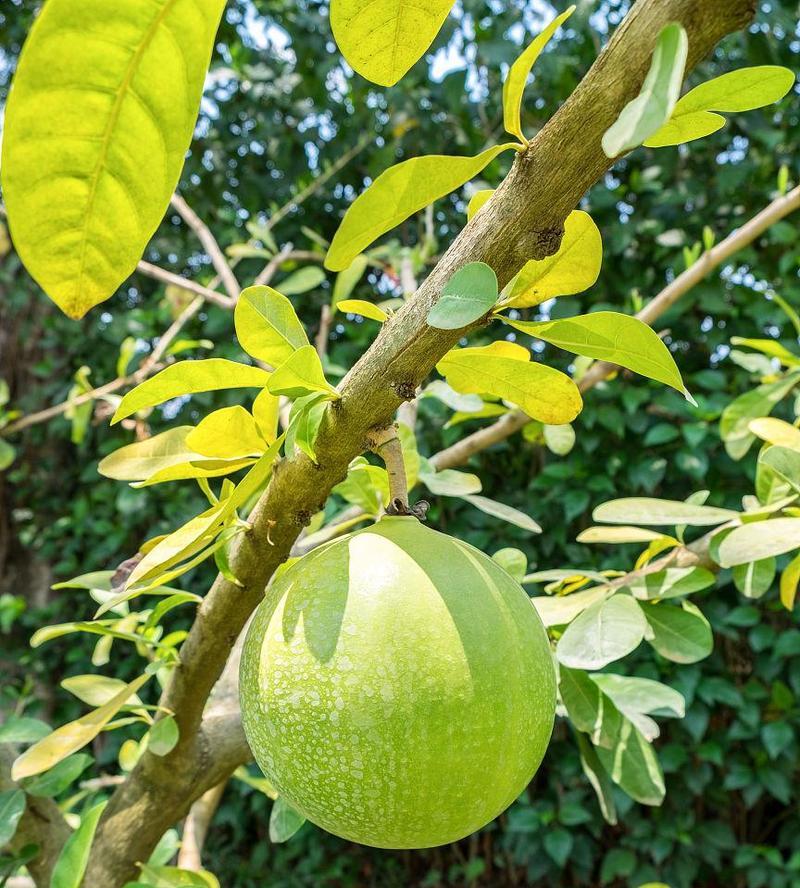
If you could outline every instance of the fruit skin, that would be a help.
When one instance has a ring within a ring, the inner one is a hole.
[[[502,812],[525,788],[541,762],[552,732],[556,695],[555,673],[546,632],[526,593],[503,569],[476,548],[423,526],[413,517],[386,517],[373,526],[344,537],[310,553],[277,578],[256,613],[246,638],[241,662],[240,691],[244,729],[257,763],[280,794],[311,821],[342,838],[382,848],[423,848],[448,843],[474,832]]]

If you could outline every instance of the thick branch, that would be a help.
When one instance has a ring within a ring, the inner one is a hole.
[[[525,154],[520,155],[492,201],[464,229],[411,300],[385,323],[376,341],[345,378],[339,399],[327,408],[316,443],[317,465],[301,454],[277,463],[268,489],[251,514],[252,531],[241,536],[231,562],[242,589],[219,577],[198,609],[195,622],[181,650],[181,659],[161,702],[176,713],[181,739],[171,754],[162,759],[146,752],[126,783],[114,795],[100,823],[86,882],[116,887],[135,874],[135,860],[146,859],[168,824],[184,814],[190,802],[220,779],[207,783],[208,768],[196,760],[198,731],[206,701],[223,668],[229,652],[276,568],[287,558],[302,527],[321,509],[333,486],[345,477],[349,461],[364,450],[370,430],[390,423],[400,403],[413,397],[417,386],[456,342],[464,331],[443,331],[427,326],[426,317],[446,281],[466,262],[483,261],[493,266],[502,287],[528,258],[547,256],[557,249],[565,219],[588,187],[603,175],[610,163],[601,150],[600,137],[642,85],[658,30],[669,21],[680,20],[689,33],[692,65],[726,33],[745,24],[752,13],[751,0],[640,0],[570,99],[539,134]]]

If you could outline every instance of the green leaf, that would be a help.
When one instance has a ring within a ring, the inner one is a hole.
[[[408,0],[375,0],[365,3],[354,0],[332,0],[330,12],[331,26],[339,49],[349,65],[365,78],[381,86],[392,86],[417,62],[428,48],[439,31],[453,4],[453,0],[434,0],[422,6]]]
[[[566,595],[551,596],[543,595],[531,599],[545,627],[560,626],[568,624],[584,611],[599,601],[609,597],[609,590],[601,585]],[[530,578],[526,577],[523,581],[527,582]]]
[[[383,323],[388,317],[387,313],[378,306],[365,300],[352,299],[343,300],[337,304],[337,308],[346,313],[358,315]]]
[[[512,144],[503,144],[488,149],[473,157],[456,157],[435,155],[413,158],[386,169],[349,207],[329,249],[324,266],[333,271],[341,271],[349,267],[358,254],[375,240],[415,213],[464,184],[475,176],[502,152],[518,146]]]
[[[141,865],[141,878],[147,882],[129,884],[126,888],[157,888],[220,888],[218,879],[210,872],[204,869],[196,871],[177,867],[149,863]]]
[[[16,781],[45,771],[93,740],[120,709],[149,679],[150,675],[146,673],[128,684],[122,691],[102,706],[74,721],[60,727],[31,747],[16,759],[12,767],[12,779]]]
[[[602,239],[599,229],[588,214],[578,209],[569,214],[564,224],[564,233],[558,250],[552,255],[540,260],[532,260],[526,263],[512,283],[508,300],[500,304],[502,308],[519,308],[536,306],[551,298],[577,294],[591,287],[598,278],[602,263]]]
[[[308,345],[308,339],[291,303],[286,297],[273,288],[265,286],[254,286],[244,290],[237,303],[234,314],[236,334],[243,349],[252,356],[274,367],[280,366],[298,349]]]
[[[480,479],[477,475],[452,469],[445,469],[438,471],[424,471],[420,473],[420,479],[430,492],[436,495],[463,497],[467,495],[480,493],[482,486]]]
[[[269,383],[270,373],[259,368],[220,358],[211,358],[199,360],[179,362],[167,367],[130,391],[123,397],[111,421],[112,425],[141,410],[155,406],[173,398],[196,393],[246,387],[263,388]]]
[[[655,714],[683,718],[685,714],[685,699],[680,693],[661,683],[650,679],[609,673],[595,673],[589,677],[613,703],[625,717],[634,723],[649,742],[659,736],[659,728],[649,716]]]
[[[684,502],[642,497],[614,499],[598,506],[593,513],[594,520],[617,524],[629,524],[650,526],[669,525],[713,526],[738,518],[738,513],[731,510]]]
[[[503,318],[505,322],[516,329],[573,353],[613,363],[670,386],[689,398],[678,368],[666,345],[651,327],[634,317],[611,311],[600,311],[560,320],[538,322],[520,321]]]
[[[579,747],[582,768],[586,777],[590,782],[596,794],[603,816],[607,823],[614,825],[618,822],[617,814],[612,791],[611,781],[595,750],[582,734],[577,734],[576,737]]]
[[[780,584],[780,598],[781,602],[786,609],[790,611],[793,609],[798,589],[800,585],[800,553],[792,559],[792,560],[786,567],[781,575]]]
[[[17,744],[27,744],[35,742],[48,735],[51,731],[50,726],[42,720],[30,717],[22,716],[18,717],[11,717],[0,726],[0,743]]]
[[[598,669],[627,655],[637,647],[644,637],[646,626],[644,615],[637,602],[629,595],[617,594],[605,600],[598,601],[585,610],[571,622],[558,643],[555,653],[560,664],[579,669]]]
[[[461,495],[464,500],[485,513],[532,533],[541,533],[542,529],[536,521],[526,514],[514,508],[486,497],[473,494]]]
[[[102,459],[98,465],[98,472],[103,476],[117,480],[131,481],[144,480],[162,469],[190,461],[202,459],[200,454],[190,449],[186,442],[187,435],[192,431],[192,426],[179,426],[161,433],[118,449]]]
[[[2,165],[3,192],[13,239],[24,264],[46,293],[71,317],[80,318],[88,309],[110,297],[135,268],[144,249],[162,219],[177,184],[192,135],[224,0],[203,0],[189,4],[155,0],[145,8],[138,4],[118,6],[110,17],[103,3],[49,0],[25,42],[6,109]]]
[[[576,438],[575,432],[572,426],[568,424],[550,425],[546,423],[543,427],[543,435],[546,447],[553,453],[560,456],[564,456],[571,452],[575,444]]]
[[[760,385],[756,388],[738,397],[724,408],[720,420],[720,436],[725,443],[726,452],[734,459],[740,459],[746,454],[755,437],[750,430],[751,420],[767,416],[773,409],[800,381],[800,373],[794,371],[776,381]]]
[[[158,756],[164,756],[171,752],[177,743],[179,738],[179,729],[174,717],[170,715],[157,720],[148,733],[148,749],[154,754]]]
[[[530,362],[530,351],[512,343],[499,341],[485,347],[456,349],[447,353],[437,364],[437,370],[445,377],[448,384],[457,391],[467,394],[490,394],[512,402],[533,418],[551,424],[561,424],[573,421],[582,408],[582,399],[575,383],[563,373],[538,362]]]
[[[280,409],[280,399],[264,388],[255,399],[252,406],[252,413],[261,435],[270,445],[274,443],[277,437]]]
[[[470,199],[467,208],[467,219],[469,222],[488,201],[494,193],[494,189],[483,189],[475,192]]]
[[[634,573],[625,585],[635,597],[641,600],[660,600],[688,595],[713,586],[716,582],[715,575],[706,569],[698,567],[668,568],[652,573],[638,575]]]
[[[581,670],[573,670],[561,663],[558,670],[559,680],[559,692],[570,720],[577,730],[595,736],[602,719],[602,710],[601,693],[598,686],[591,681],[587,673]]]
[[[80,888],[89,859],[91,847],[99,820],[108,801],[103,801],[90,809],[82,816],[80,826],[67,839],[56,861],[51,878],[50,888]]]
[[[80,753],[71,755],[59,762],[44,773],[23,781],[23,788],[27,794],[39,797],[53,797],[58,795],[68,788],[86,769],[94,761],[90,755]]]
[[[683,601],[681,608],[664,603],[645,606],[644,613],[654,636],[646,638],[656,651],[670,661],[686,664],[697,662],[710,654],[713,648],[713,637],[709,623],[699,610],[688,601]]]
[[[732,574],[734,584],[740,593],[748,598],[755,599],[760,598],[769,590],[776,575],[776,562],[774,557],[769,557],[734,567]],[[797,539],[797,547],[800,548],[800,535]],[[800,530],[800,520],[798,520],[798,530]]]
[[[629,720],[624,719],[621,725],[619,738],[614,749],[597,748],[597,753],[600,760],[608,771],[613,781],[638,803],[655,806],[660,805],[665,795],[665,790],[662,771],[652,748],[639,730]]]
[[[473,262],[462,266],[445,284],[437,301],[430,310],[426,319],[429,326],[440,329],[450,330],[465,327],[480,319],[491,310],[498,298],[498,285],[496,275],[490,266],[481,262]]]
[[[523,143],[528,143],[521,129],[521,104],[526,83],[532,68],[540,54],[555,32],[572,14],[576,7],[572,6],[552,20],[518,57],[511,66],[503,87],[503,99],[504,125],[507,132],[516,137]]]
[[[299,398],[314,392],[325,392],[333,401],[341,398],[336,389],[327,382],[318,353],[313,346],[307,345],[297,350],[272,373],[269,380],[268,389],[273,395],[284,395],[291,398]]]
[[[306,454],[312,461],[316,462],[316,454],[314,446],[326,408],[327,394],[323,392],[316,392],[298,399],[292,406],[289,424],[286,432],[285,451],[288,455],[292,455],[296,447]]]
[[[347,268],[337,274],[333,289],[332,302],[332,309],[335,313],[341,302],[346,301],[350,296],[369,265],[369,257],[362,253],[354,258]]]
[[[492,556],[492,560],[498,564],[518,582],[521,582],[527,571],[527,556],[521,550],[511,547],[506,547],[495,552]]]
[[[262,454],[268,447],[252,414],[238,404],[215,411],[207,416],[193,429],[187,435],[186,444],[193,450],[207,458],[231,460]]]
[[[688,39],[684,27],[674,22],[665,26],[659,33],[650,68],[638,96],[624,107],[616,122],[605,132],[601,145],[607,157],[614,158],[640,145],[657,131],[670,117],[679,97],[688,53]]]
[[[306,818],[292,807],[283,796],[279,796],[274,803],[271,812],[269,826],[269,832],[270,840],[274,843],[281,843],[286,841],[296,834],[305,822]]]
[[[19,821],[23,815],[26,807],[25,793],[18,789],[11,789],[0,793],[0,849],[10,842],[14,835]]]
[[[774,446],[767,449],[760,457],[759,461],[773,471],[777,476],[788,484],[795,492],[800,493],[800,452],[795,450],[780,446]]]
[[[576,538],[576,542],[585,543],[622,544],[631,543],[650,542],[664,538],[664,534],[660,532],[637,527],[623,525],[610,527],[598,526],[592,526],[580,532]]]
[[[311,265],[303,267],[298,269],[280,281],[279,285],[281,293],[286,296],[299,295],[310,291],[317,288],[326,280],[326,276],[324,272],[320,267]]]
[[[13,462],[16,456],[16,449],[6,441],[0,438],[0,472],[1,472],[8,468]]]
[[[732,567],[790,552],[800,548],[800,517],[782,517],[748,524],[733,529],[722,541],[719,547],[719,562],[722,567]]]
[[[695,87],[678,101],[670,119],[643,144],[649,147],[662,147],[680,144],[697,139],[716,131],[726,123],[725,118],[711,112],[738,112],[752,110],[778,101],[788,93],[795,81],[795,73],[786,67],[766,65],[746,68],[729,72]]]

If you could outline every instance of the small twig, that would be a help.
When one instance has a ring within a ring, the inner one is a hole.
[[[413,514],[409,506],[408,493],[408,486],[401,443],[397,431],[396,423],[386,428],[373,431],[371,435],[370,447],[384,462],[388,476],[390,497],[387,509],[387,514],[394,515],[409,515]]]
[[[287,243],[264,267],[254,280],[252,285],[259,286],[265,286],[270,284],[273,278],[283,263],[289,260],[292,256],[293,244]]]
[[[233,309],[235,302],[223,294],[143,260],[137,264],[137,270],[147,276],[160,281],[177,286],[202,296],[207,300],[221,307],[229,310]]]
[[[134,375],[143,379],[147,377],[155,366],[161,361],[170,345],[186,324],[200,309],[205,301],[205,297],[197,295],[183,310],[159,339],[157,344],[150,355],[146,358]]]
[[[185,820],[178,859],[178,867],[182,869],[197,872],[202,869],[202,852],[206,836],[212,819],[218,807],[227,784],[227,779],[213,787],[200,797],[192,806]]]
[[[241,288],[228,260],[208,226],[198,216],[180,195],[176,191],[171,200],[171,204],[190,228],[194,231],[210,258],[230,298],[234,303],[238,298]]]
[[[319,326],[315,339],[315,347],[320,358],[326,357],[328,342],[333,316],[330,306],[327,303],[322,306],[321,310]]]

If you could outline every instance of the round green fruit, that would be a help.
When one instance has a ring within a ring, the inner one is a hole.
[[[427,528],[411,517],[386,517],[373,526],[337,540],[307,555],[277,578],[256,613],[246,639],[241,662],[241,705],[245,732],[257,763],[281,795],[312,822],[343,838],[382,848],[423,848],[459,840],[494,819],[522,792],[541,762],[552,731],[557,689],[547,634],[525,591],[500,567],[480,551],[456,539]]]

